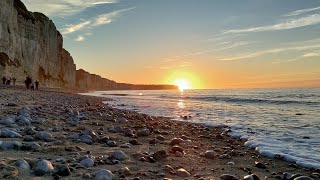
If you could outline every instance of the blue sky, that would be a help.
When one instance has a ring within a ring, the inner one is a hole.
[[[22,0],[30,11],[41,11],[52,19],[64,37],[64,46],[73,56],[78,68],[82,68],[86,70],[120,82],[141,83],[172,83],[175,78],[185,78],[190,80],[194,87],[203,88],[226,87],[273,87],[320,86],[320,1],[312,0],[188,0],[47,0]]]

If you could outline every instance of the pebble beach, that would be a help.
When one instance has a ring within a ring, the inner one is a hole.
[[[233,138],[223,129],[185,122],[175,121],[169,118],[151,116],[131,111],[112,108],[103,102],[113,100],[100,97],[93,97],[80,95],[75,92],[53,89],[41,89],[37,91],[30,91],[21,86],[10,86],[0,85],[0,179],[95,179],[99,180],[108,179],[214,179],[230,180],[243,179],[249,180],[268,179],[299,180],[320,179],[319,170],[303,168],[278,159],[268,159],[256,153],[254,149],[250,149],[244,146],[244,142]]]

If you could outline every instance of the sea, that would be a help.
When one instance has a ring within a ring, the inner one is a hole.
[[[270,158],[279,158],[306,168],[313,169],[320,169],[320,88],[293,88],[283,89],[280,88],[276,89],[222,89],[200,90],[185,90],[181,92],[177,90],[143,90],[121,91],[98,91],[83,94],[86,95],[106,97],[114,100],[104,102],[115,108],[131,110],[155,116],[160,116],[171,117],[173,120],[204,124],[208,126],[220,127],[230,131],[229,134],[235,138],[243,140],[245,146],[255,149],[257,153]]]

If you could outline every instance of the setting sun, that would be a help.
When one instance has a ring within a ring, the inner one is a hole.
[[[190,89],[190,87],[191,89],[190,84],[187,80],[183,79],[179,79],[175,81],[175,83],[179,88],[179,89],[181,92],[186,89]]]

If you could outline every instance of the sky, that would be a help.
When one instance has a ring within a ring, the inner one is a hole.
[[[121,82],[140,84],[173,84],[177,81],[186,81],[191,88],[236,88],[311,87],[320,86],[320,1],[316,0],[191,0],[45,0],[22,0],[30,11],[42,12],[50,18],[64,37],[64,48],[68,50],[73,57],[77,67],[106,78]]]

